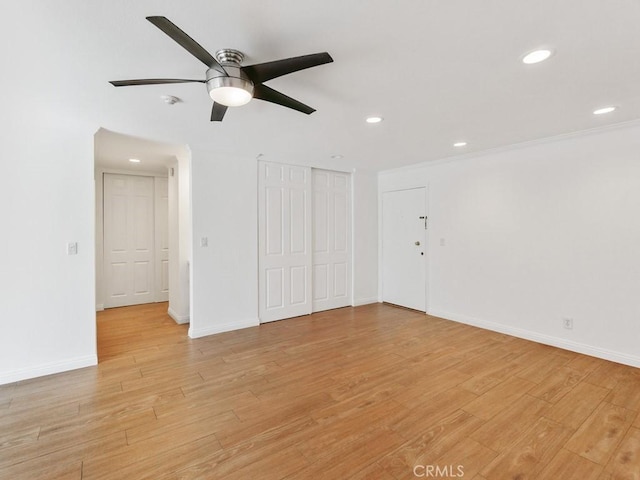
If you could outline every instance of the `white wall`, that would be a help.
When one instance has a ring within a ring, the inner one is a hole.
[[[640,309],[640,220],[640,125],[636,124],[509,149],[459,160],[380,173],[380,192],[426,184],[429,190],[429,313],[640,367],[639,333]],[[573,330],[564,329],[561,320],[566,317],[574,319]]]
[[[190,337],[198,337],[224,331],[258,325],[258,250],[257,161],[253,158],[227,156],[223,158],[205,150],[192,147],[193,256],[191,278],[192,292]],[[353,174],[354,202],[353,242],[354,246],[354,304],[377,302],[377,176],[374,172],[358,171]],[[208,237],[208,247],[200,247],[201,237]]]
[[[93,135],[96,131],[80,128],[63,112],[56,118],[41,115],[36,105],[23,105],[21,110],[16,109],[5,112],[11,121],[2,123],[3,136],[2,185],[0,192],[2,227],[0,250],[0,384],[97,363],[94,290],[94,244]],[[69,256],[66,250],[68,242],[78,242],[78,254]]]
[[[353,306],[377,302],[378,298],[378,207],[377,176],[376,172],[358,169],[352,174],[353,209],[352,207],[353,217]]]
[[[190,317],[189,300],[189,264],[191,257],[191,238],[190,185],[189,173],[190,167],[190,153],[186,152],[179,156],[173,166],[173,176],[169,176],[169,253],[170,257],[169,268],[169,305],[168,314],[178,323],[187,323]]]
[[[223,156],[192,145],[191,172],[191,194],[193,235],[192,244],[191,283],[191,313],[189,335],[194,338],[249,326],[258,325],[258,301],[257,278],[258,265],[257,246],[257,163],[255,158],[237,157],[230,154]],[[200,247],[201,237],[208,237],[208,247]]]

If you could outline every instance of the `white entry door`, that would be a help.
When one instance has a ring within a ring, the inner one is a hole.
[[[313,305],[314,312],[352,305],[351,299],[350,218],[350,175],[346,173],[314,169],[312,173],[313,181],[313,273],[312,277]]]
[[[293,166],[273,163],[259,162],[259,314],[261,322],[266,322],[308,314],[312,311],[311,273],[312,269],[311,208],[311,169],[307,167]]]
[[[383,301],[422,311],[426,311],[426,205],[426,198],[425,187],[407,190],[384,192],[382,198],[382,285]]]
[[[154,302],[154,285],[155,281],[154,270],[154,177],[126,175],[104,174],[104,246],[105,308]]]

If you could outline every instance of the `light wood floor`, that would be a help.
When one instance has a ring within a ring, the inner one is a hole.
[[[177,326],[166,314],[166,303],[110,310],[99,314],[99,366],[0,387],[0,478],[5,479],[309,479],[404,479],[427,478],[503,479],[604,480],[640,478],[640,373],[637,369],[450,322],[384,304],[341,309],[195,340],[188,339],[186,326]]]

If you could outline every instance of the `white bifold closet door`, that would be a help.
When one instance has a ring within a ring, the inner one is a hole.
[[[313,273],[312,277],[313,305],[314,312],[352,305],[351,293],[350,220],[350,175],[346,173],[316,169],[312,169],[313,185]]]
[[[259,314],[261,323],[304,315],[317,311],[351,305],[350,208],[350,178],[349,174],[267,162],[259,162]]]
[[[308,314],[312,312],[311,289],[312,262],[311,215],[311,168],[260,162],[259,170],[259,314],[261,323]]]
[[[154,248],[154,177],[111,174],[104,174],[104,258],[105,308],[154,302],[155,267]]]

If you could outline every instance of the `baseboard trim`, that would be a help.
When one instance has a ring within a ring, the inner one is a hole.
[[[104,311],[104,304],[98,304],[96,305],[96,309],[97,313],[99,311]]]
[[[432,310],[427,313],[433,316],[501,333],[547,345],[627,365],[638,368],[640,368],[640,357],[595,346],[572,341],[532,331],[471,317],[438,310]]]
[[[168,315],[178,324],[184,324],[189,323],[190,319],[190,315],[180,315],[169,307],[167,311]]]
[[[56,362],[53,362],[31,367],[19,369],[14,371],[4,372],[0,372],[0,385],[29,379],[68,371],[91,366],[97,365],[97,355],[86,355],[88,356],[79,357]]]
[[[188,333],[190,338],[198,338],[225,332],[237,330],[252,327],[259,326],[260,323],[258,317],[250,319],[222,324],[214,325],[208,327],[196,329],[191,326]]]
[[[351,305],[355,307],[359,306],[371,304],[376,303],[378,303],[378,298],[377,296],[375,297],[371,297],[354,299]]]

